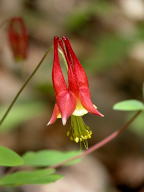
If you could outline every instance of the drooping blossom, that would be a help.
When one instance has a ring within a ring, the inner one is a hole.
[[[60,37],[54,37],[54,54],[52,74],[53,85],[54,87],[56,99],[56,103],[50,120],[47,125],[53,124],[56,120],[58,118],[62,118],[62,122],[64,126],[65,125],[67,120],[70,116],[72,116],[71,121],[71,130],[67,132],[67,135],[69,135],[71,139],[75,141],[76,142],[83,141],[90,138],[92,133],[88,127],[83,122],[82,118],[79,118],[89,112],[98,116],[104,117],[103,116],[103,114],[102,114],[98,111],[96,106],[92,103],[90,93],[88,81],[86,74],[74,51],[73,51],[72,47],[68,38],[66,37],[58,38]],[[66,83],[61,67],[59,57],[59,48],[60,48],[64,56],[67,63],[67,67],[68,83]]]
[[[14,17],[10,19],[8,27],[8,37],[11,48],[12,51],[15,59],[18,60],[23,60],[27,58],[28,50],[28,33],[27,28],[25,24],[23,19],[20,17]]]

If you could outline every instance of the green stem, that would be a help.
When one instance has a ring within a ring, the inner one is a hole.
[[[49,49],[44,55],[36,67],[30,75],[26,80],[20,89],[17,93],[15,97],[14,98],[6,111],[0,121],[0,127],[4,121],[9,113],[13,106],[17,100],[19,96],[27,85],[32,78],[35,74],[43,62],[47,55],[49,51]]]
[[[99,149],[114,139],[118,136],[130,126],[135,119],[139,116],[142,111],[137,111],[134,115],[123,127],[118,130],[117,130],[105,138],[101,141],[97,143],[91,147],[87,150],[83,152],[78,155],[73,157],[61,162],[60,163],[50,167],[51,168],[56,168],[60,167],[69,162],[83,157],[97,150],[98,149]]]

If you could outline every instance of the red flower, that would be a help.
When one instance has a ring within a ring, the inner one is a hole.
[[[70,139],[75,141],[76,142],[83,142],[85,147],[87,148],[88,146],[86,140],[90,138],[91,138],[92,132],[88,126],[84,124],[84,123],[81,117],[85,114],[89,112],[99,116],[103,117],[103,113],[102,115],[97,109],[96,106],[92,103],[89,89],[88,80],[85,72],[77,57],[74,52],[68,39],[68,38],[64,37],[61,39],[58,37],[54,37],[54,56],[52,74],[53,84],[55,92],[56,99],[56,103],[50,120],[47,125],[53,124],[56,120],[58,118],[62,118],[62,122],[64,126],[65,125],[68,118],[71,116],[71,127],[70,131],[67,132],[67,135],[70,136]],[[65,60],[66,60],[66,63],[68,71],[68,86],[64,78],[60,64],[59,57],[59,47],[60,47]]]
[[[60,40],[59,37],[55,37],[54,40],[54,57],[52,75],[56,98],[56,102],[52,116],[48,124],[50,124],[54,123],[57,118],[62,117],[62,121],[64,126],[69,116],[73,115],[77,116],[81,116],[89,112],[99,116],[104,116],[95,108],[97,107],[93,104],[91,100],[89,88],[88,81],[86,74],[83,68],[75,54],[68,39],[69,38],[64,37]],[[59,60],[58,50],[58,46],[60,46],[67,62],[68,68],[68,85],[67,85],[62,72]]]
[[[8,27],[8,36],[11,48],[14,56],[16,60],[22,59],[22,60],[27,58],[28,46],[28,34],[27,29],[23,20],[21,17],[15,17],[11,19]]]

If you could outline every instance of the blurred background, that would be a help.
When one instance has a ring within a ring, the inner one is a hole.
[[[84,117],[85,122],[90,126],[93,131],[93,137],[89,142],[89,146],[93,145],[120,127],[127,121],[131,114],[126,112],[121,112],[113,111],[112,107],[116,102],[127,99],[137,99],[142,100],[142,84],[144,80],[144,0],[50,0],[0,0],[0,23],[14,16],[23,16],[28,29],[30,37],[28,58],[22,62],[16,62],[9,45],[7,34],[7,24],[0,28],[0,116],[4,113],[5,109],[10,103],[24,81],[38,63],[47,49],[52,46],[53,35],[63,36],[64,35],[68,36],[78,57],[86,70],[88,77],[93,101],[106,117],[102,118],[89,114]],[[60,170],[65,176],[65,178],[53,184],[36,186],[31,185],[13,189],[9,189],[9,191],[36,192],[97,192],[126,192],[124,191],[144,192],[144,114],[142,114],[133,124],[129,129],[118,138],[86,158],[80,163],[69,168],[64,168]],[[70,125],[69,121],[67,126],[63,127],[59,119],[54,125],[47,127],[46,125],[50,118],[55,100],[51,78],[51,72],[53,55],[52,50],[37,73],[24,91],[4,123],[0,130],[0,144],[13,149],[21,154],[27,151],[37,151],[41,149],[69,150],[74,149],[80,149],[78,145],[69,140],[66,135],[66,131]],[[0,172],[5,171],[1,168]]]

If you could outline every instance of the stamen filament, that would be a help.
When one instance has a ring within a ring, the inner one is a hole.
[[[72,114],[71,119],[71,125],[70,129],[67,133],[67,136],[69,136],[71,140],[76,141],[74,142],[79,143],[80,141],[80,146],[82,142],[84,146],[86,148],[88,148],[88,144],[87,139],[90,139],[92,134],[92,132],[89,127],[85,124],[82,118],[83,117],[77,116],[73,116]]]

